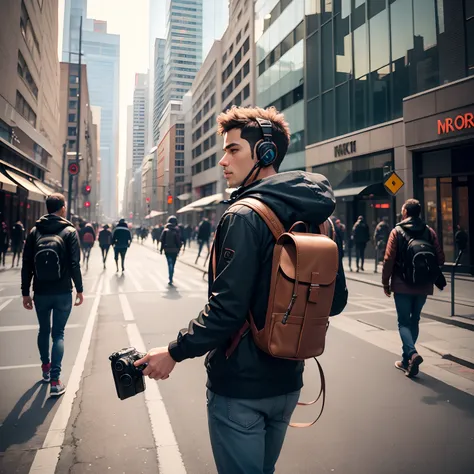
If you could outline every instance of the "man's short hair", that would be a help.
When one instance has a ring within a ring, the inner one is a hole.
[[[406,211],[407,215],[407,217],[419,217],[421,213],[421,205],[419,201],[415,199],[409,199],[404,203],[403,207]]]
[[[218,134],[223,135],[233,129],[240,129],[242,138],[248,141],[250,146],[253,160],[255,146],[258,141],[262,140],[263,136],[261,129],[256,119],[259,118],[267,120],[272,123],[272,140],[277,149],[277,157],[272,166],[277,172],[287,152],[290,141],[290,131],[288,123],[286,122],[283,114],[277,111],[276,107],[270,107],[265,109],[258,107],[241,107],[233,106],[225,112],[221,113],[217,118],[218,130]]]
[[[65,206],[65,196],[59,193],[54,193],[49,196],[48,196],[46,200],[46,204],[47,210],[49,214],[53,214],[57,212],[63,207]]]

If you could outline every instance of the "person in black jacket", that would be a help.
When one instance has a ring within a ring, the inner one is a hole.
[[[120,254],[122,267],[122,272],[126,271],[125,270],[124,264],[127,251],[131,244],[133,239],[132,234],[125,219],[121,219],[113,231],[112,236],[112,244],[114,247],[114,257],[116,264],[116,271],[119,272],[119,263],[118,265],[119,256]]]
[[[109,225],[105,224],[99,234],[99,245],[101,249],[103,262],[103,268],[106,269],[106,261],[109,250],[112,243],[112,234],[109,229]]]
[[[369,228],[363,216],[359,216],[357,220],[352,229],[352,235],[353,239],[356,249],[356,259],[357,273],[360,270],[364,271],[365,251],[367,243],[370,239],[370,235]]]
[[[33,301],[30,295],[30,285],[33,278],[34,303],[39,323],[38,346],[42,363],[43,382],[51,382],[50,396],[58,396],[65,392],[65,386],[60,380],[61,366],[64,350],[64,330],[72,308],[72,281],[77,293],[74,306],[80,306],[83,301],[83,288],[80,264],[80,250],[77,233],[72,223],[65,219],[66,213],[65,199],[63,195],[56,193],[49,196],[46,201],[47,210],[49,214],[40,218],[28,236],[24,247],[21,286],[24,309],[33,310]],[[53,342],[50,358],[49,343],[50,332]],[[51,328],[51,312],[52,314],[52,331]]]
[[[17,257],[17,266],[18,268],[25,240],[25,229],[21,221],[17,221],[12,228],[11,237],[11,246],[13,255],[12,264],[12,268],[14,267],[15,259]]]
[[[174,216],[170,216],[163,232],[160,238],[161,247],[160,254],[164,251],[167,260],[169,277],[169,286],[173,286],[173,282],[174,270],[177,258],[178,255],[183,244],[183,239],[180,228],[179,229],[177,218]]]
[[[202,218],[204,219],[200,222],[197,237],[198,242],[199,246],[198,254],[195,263],[197,264],[199,258],[203,248],[205,244],[209,253],[209,241],[211,234],[211,230],[212,232],[210,221],[206,218]]]
[[[281,450],[290,418],[299,398],[304,367],[304,362],[275,358],[260,350],[254,342],[251,331],[244,333],[232,355],[227,358],[226,353],[232,337],[242,328],[250,311],[258,328],[263,328],[269,297],[272,262],[275,240],[270,230],[258,214],[246,207],[237,205],[240,199],[251,196],[260,199],[274,211],[287,230],[297,221],[304,221],[313,228],[327,220],[335,208],[335,198],[329,183],[324,176],[299,171],[276,174],[288,148],[290,133],[283,116],[272,107],[268,109],[234,107],[218,117],[218,132],[224,136],[224,155],[220,162],[229,188],[240,187],[230,198],[236,204],[223,215],[216,230],[215,244],[217,255],[216,275],[209,266],[209,300],[198,316],[166,347],[152,349],[135,364],[149,363],[143,373],[153,379],[167,379],[176,363],[208,353],[205,361],[208,377],[207,405],[210,437],[218,472],[222,474],[251,473],[272,473]],[[340,263],[331,314],[339,314],[347,304],[347,293],[343,268]],[[255,147],[264,139],[263,130],[257,119],[268,121],[265,129],[271,128],[271,139],[276,148],[276,153],[268,155]],[[338,243],[341,262],[342,246]]]

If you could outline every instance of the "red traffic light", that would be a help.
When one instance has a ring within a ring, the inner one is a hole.
[[[146,199],[146,203],[149,204],[150,203],[150,199],[148,196]]]
[[[90,201],[85,201],[84,203],[84,207],[86,208],[90,208],[91,204]]]
[[[133,212],[130,212],[129,214],[129,218],[132,219],[133,217]]]
[[[167,201],[168,205],[174,204],[173,203],[173,197],[172,195],[168,195]]]
[[[89,194],[91,191],[91,187],[90,185],[86,185],[85,188],[85,192]]]
[[[79,172],[79,166],[77,163],[73,162],[71,162],[68,166],[68,171],[70,175],[77,175]]]

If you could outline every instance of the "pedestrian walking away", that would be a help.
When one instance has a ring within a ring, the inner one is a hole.
[[[383,260],[389,235],[390,233],[390,229],[387,220],[388,220],[385,216],[377,225],[375,229],[373,238],[375,253],[375,264],[374,273],[378,273],[378,265],[381,259]]]
[[[8,228],[7,224],[5,222],[1,222],[0,227],[0,260],[4,267],[5,265],[6,253],[7,253],[10,243]]]
[[[177,258],[183,243],[177,219],[175,216],[170,216],[160,239],[161,245],[160,254],[164,252],[167,260],[169,277],[169,285],[172,286],[173,282],[174,270]]]
[[[21,221],[19,221],[12,227],[11,238],[11,249],[13,254],[12,265],[13,269],[15,262],[15,257],[17,260],[17,268],[19,265],[21,256],[25,240],[25,229]]]
[[[79,238],[83,254],[83,263],[85,263],[87,269],[88,266],[90,255],[91,250],[96,240],[96,234],[94,228],[91,223],[87,223],[80,226],[79,234]]]
[[[121,259],[121,264],[122,272],[126,271],[125,270],[125,257],[128,249],[132,243],[133,237],[131,232],[126,221],[122,218],[117,225],[113,231],[112,236],[112,244],[114,247],[114,257],[116,264],[116,271],[119,272],[119,255]]]
[[[205,244],[209,253],[210,248],[209,245],[209,240],[212,232],[211,225],[208,219],[204,218],[199,225],[197,236],[199,246],[198,253],[195,263],[197,264],[199,258],[203,248]]]
[[[66,212],[65,199],[63,195],[56,193],[49,196],[46,200],[48,214],[40,218],[26,239],[21,276],[21,287],[24,308],[31,311],[35,305],[39,326],[39,331],[37,340],[42,366],[42,378],[44,382],[50,382],[50,396],[58,396],[64,393],[66,388],[60,379],[62,361],[64,350],[64,332],[72,307],[72,281],[77,293],[74,306],[80,306],[83,301],[83,289],[80,265],[80,248],[76,231],[71,222],[65,220]],[[30,295],[30,288],[33,279],[34,299]],[[52,348],[50,353],[49,346],[50,334],[52,339]]]
[[[354,225],[352,231],[352,235],[356,251],[356,261],[357,273],[360,270],[364,271],[365,251],[367,243],[370,239],[370,234],[368,225],[367,225],[363,216],[359,216],[358,219]]]
[[[323,176],[299,171],[276,174],[288,149],[290,133],[283,116],[272,107],[267,109],[234,107],[218,117],[218,132],[224,136],[224,155],[220,162],[228,188],[239,188],[231,196],[231,206],[223,215],[217,227],[209,267],[209,299],[203,310],[167,347],[155,348],[135,364],[148,363],[143,374],[155,379],[167,379],[177,363],[207,354],[205,365],[207,372],[207,407],[210,438],[218,474],[273,474],[290,420],[299,398],[304,367],[303,360],[274,357],[257,345],[254,332],[266,327],[270,295],[278,295],[272,284],[272,263],[276,240],[269,223],[278,222],[288,232],[298,220],[304,222],[312,229],[328,225],[327,220],[334,210],[335,200],[331,187]],[[326,243],[334,260],[323,266],[335,294],[324,299],[328,314],[337,314],[345,307],[347,296],[343,268],[340,264],[340,251],[331,239],[316,235]],[[278,327],[284,327],[292,309],[305,307],[306,290],[291,303],[284,322],[282,313]],[[289,275],[296,274],[294,256],[282,252],[282,259],[288,257]],[[248,198],[257,198],[257,210],[244,204]],[[259,212],[274,213],[275,219],[264,220]],[[315,304],[310,311],[323,307]],[[322,325],[324,338],[327,326]],[[252,330],[244,328],[253,323]],[[318,272],[311,274],[317,279]]]
[[[415,346],[419,335],[419,324],[421,312],[428,295],[433,295],[433,283],[443,290],[446,283],[440,269],[446,259],[434,230],[427,226],[424,221],[420,218],[421,208],[420,202],[414,199],[408,199],[402,207],[402,220],[390,233],[385,254],[382,276],[382,282],[386,296],[390,297],[393,292],[397,312],[399,333],[402,341],[402,359],[395,362],[395,367],[405,372],[408,377],[413,377],[418,374],[420,365],[423,361]]]
[[[112,232],[108,229],[110,229],[108,224],[105,224],[99,234],[99,245],[101,250],[103,263],[103,268],[106,269],[106,261],[110,247],[112,243]]]

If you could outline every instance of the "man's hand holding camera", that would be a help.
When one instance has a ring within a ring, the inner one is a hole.
[[[147,353],[145,357],[134,362],[135,367],[145,364],[148,366],[143,371],[143,375],[147,376],[152,379],[159,380],[167,379],[174,368],[176,364],[169,353],[168,347],[153,348]]]

